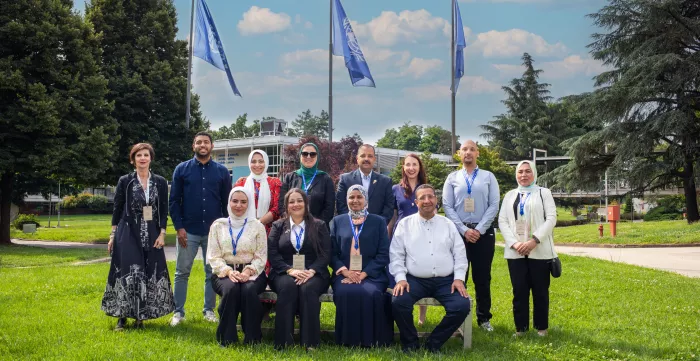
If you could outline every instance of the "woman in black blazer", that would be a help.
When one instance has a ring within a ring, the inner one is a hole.
[[[298,188],[305,192],[309,200],[309,208],[312,216],[325,222],[327,228],[334,215],[335,211],[335,187],[332,179],[330,175],[321,170],[318,170],[320,155],[318,148],[314,143],[306,143],[301,147],[299,152],[301,165],[299,169],[293,172],[287,174],[283,177],[280,195],[285,195],[291,188]],[[279,211],[287,211],[284,207],[284,199],[280,196],[278,207]]]
[[[122,330],[126,325],[126,318],[134,318],[134,328],[142,328],[144,320],[159,318],[174,311],[174,304],[170,280],[163,248],[168,215],[168,193],[167,182],[163,177],[150,173],[150,165],[155,155],[153,147],[147,143],[140,143],[133,146],[130,153],[130,159],[137,171],[120,177],[115,192],[111,232],[108,247],[112,258],[106,287],[102,301],[102,309],[107,315],[119,318],[115,330]]]
[[[269,278],[270,287],[277,295],[274,345],[277,350],[293,344],[294,318],[298,311],[300,317],[300,333],[301,345],[311,350],[320,344],[320,305],[319,296],[327,290],[330,276],[328,270],[331,253],[330,235],[324,222],[311,216],[309,209],[309,199],[301,189],[291,188],[284,197],[284,208],[287,216],[274,222],[268,237],[268,257],[271,267]]]
[[[346,202],[349,211],[334,218],[331,224],[331,239],[333,250],[331,265],[333,269],[333,296],[336,307],[335,330],[336,343],[342,345],[368,347],[389,345],[393,338],[393,322],[391,316],[391,295],[385,291],[389,282],[385,269],[389,262],[389,242],[385,218],[367,212],[367,193],[362,185],[353,185],[348,189]]]

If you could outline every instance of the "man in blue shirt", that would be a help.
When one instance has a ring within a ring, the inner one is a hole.
[[[490,172],[478,168],[477,163],[479,153],[477,143],[469,139],[460,147],[459,154],[464,168],[449,174],[443,186],[443,203],[445,214],[456,226],[466,243],[466,250],[473,281],[475,285],[477,321],[481,328],[489,332],[493,331],[490,321],[492,314],[490,313],[491,303],[490,287],[492,262],[495,250],[495,235],[492,224],[498,212],[500,197],[498,184],[494,175]]]
[[[203,314],[207,321],[218,322],[213,310],[216,302],[216,296],[210,281],[212,271],[206,260],[209,230],[211,225],[216,219],[228,216],[228,196],[232,186],[231,176],[227,168],[211,159],[213,144],[211,135],[205,132],[200,132],[195,135],[193,143],[194,158],[179,164],[173,174],[169,202],[170,215],[177,233],[177,257],[174,287],[175,311],[170,326],[177,326],[185,317],[184,306],[186,301],[188,282],[193,263],[199,249],[201,246],[205,269],[204,302]]]

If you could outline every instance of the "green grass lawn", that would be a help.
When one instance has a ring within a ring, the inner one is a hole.
[[[239,345],[225,349],[219,348],[214,338],[216,325],[204,321],[201,315],[203,276],[201,263],[196,263],[191,277],[186,321],[180,328],[170,328],[167,317],[147,322],[144,330],[128,329],[120,334],[111,330],[117,321],[101,312],[100,303],[108,270],[108,264],[78,266],[56,265],[39,268],[0,268],[0,350],[0,360],[38,360],[51,359],[74,360],[115,360],[119,359],[152,360],[180,359],[221,360],[227,359],[252,360],[393,360],[402,359],[453,360],[700,360],[700,305],[697,301],[700,281],[671,273],[593,259],[562,256],[564,272],[560,279],[551,279],[550,336],[539,339],[532,330],[522,339],[513,339],[512,294],[505,261],[498,247],[493,268],[492,295],[495,333],[487,334],[474,327],[473,350],[463,351],[460,339],[452,339],[443,348],[441,356],[418,354],[404,357],[398,346],[368,350],[337,347],[329,340],[311,355],[295,347],[282,353],[274,352],[271,337],[266,337],[263,344],[253,347]],[[334,305],[324,302],[321,317],[323,329],[333,329]],[[444,313],[439,307],[429,307],[428,323],[418,331],[430,331],[439,321]],[[172,277],[174,264],[169,264]],[[471,283],[467,290],[474,292]]]
[[[16,245],[2,245],[0,248],[0,268],[23,267],[39,267],[61,265],[107,257],[109,256],[104,249],[88,249],[66,248],[45,249],[37,247]]]

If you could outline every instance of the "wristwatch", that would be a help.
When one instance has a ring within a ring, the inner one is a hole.
[[[535,240],[536,244],[540,244],[540,240],[535,236],[533,235],[532,239],[533,238]]]

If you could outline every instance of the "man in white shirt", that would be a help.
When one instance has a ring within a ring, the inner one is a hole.
[[[399,329],[403,351],[411,351],[419,348],[417,331],[413,322],[413,306],[418,300],[428,297],[436,298],[444,307],[446,314],[439,325],[434,329],[426,342],[425,347],[428,351],[437,352],[464,321],[470,311],[470,304],[464,281],[468,264],[464,243],[453,222],[443,216],[435,214],[434,210],[437,199],[434,188],[427,184],[417,187],[415,194],[419,212],[403,219],[397,226],[390,248],[390,272],[397,282],[393,290],[392,308],[395,321]]]

